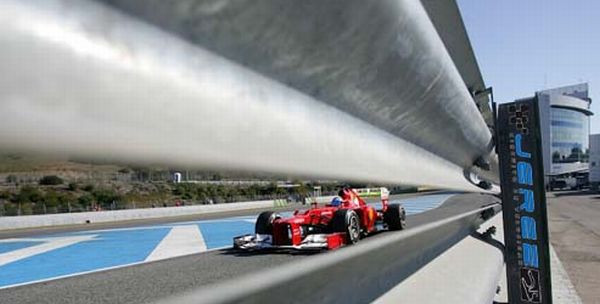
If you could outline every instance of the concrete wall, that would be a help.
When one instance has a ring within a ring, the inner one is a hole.
[[[0,230],[69,225],[92,223],[111,222],[142,219],[170,217],[199,214],[205,214],[225,212],[229,211],[248,210],[262,208],[275,208],[284,206],[280,200],[266,200],[262,201],[243,202],[209,205],[201,205],[159,208],[135,209],[108,211],[54,214],[46,215],[34,215],[7,217],[0,217]],[[317,200],[320,204],[331,200],[331,196],[325,197],[318,197]]]
[[[202,214],[215,213],[227,211],[252,209],[272,207],[275,203],[271,200],[266,201],[262,201],[222,204],[157,208],[137,209],[91,212],[54,214],[46,215],[36,215],[5,217],[0,218],[0,229],[13,229],[39,227],[93,223],[120,221],[140,219],[167,217],[195,214]]]

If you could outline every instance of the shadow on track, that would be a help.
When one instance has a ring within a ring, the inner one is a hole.
[[[548,194],[552,194],[557,197],[568,196],[585,196],[594,194],[598,194],[598,191],[586,190],[564,190],[566,191],[556,192],[548,192]],[[596,198],[600,198],[600,197],[594,197]]]
[[[244,257],[262,255],[297,255],[308,256],[326,252],[329,252],[326,250],[317,250],[305,251],[286,249],[267,249],[248,251],[238,249],[229,248],[225,249],[219,250],[219,254],[223,255],[239,257]]]

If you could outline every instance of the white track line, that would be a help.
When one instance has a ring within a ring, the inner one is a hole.
[[[173,227],[167,236],[159,243],[151,254],[147,257],[145,261],[151,261],[160,260],[172,257],[197,253],[203,252],[207,250],[206,244],[200,231],[198,225],[186,225],[184,226],[177,226]]]
[[[96,237],[96,235],[86,235],[84,236],[75,236],[55,238],[45,239],[39,239],[36,241],[42,241],[45,243],[37,245],[5,253],[0,255],[0,266],[39,254],[85,241],[89,241]]]
[[[565,303],[574,304],[578,304],[583,303],[569,277],[561,262],[552,245],[550,245],[551,272],[552,282],[553,303],[560,304]]]

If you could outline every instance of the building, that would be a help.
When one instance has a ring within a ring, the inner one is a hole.
[[[590,111],[591,100],[588,93],[588,83],[579,84],[540,91],[535,93],[540,114],[540,123],[544,164],[544,172],[546,176],[546,184],[548,188],[577,188],[586,180],[589,173],[589,129],[590,121],[589,117],[594,114]]]
[[[590,150],[590,168],[589,179],[590,185],[592,189],[598,190],[600,185],[600,134],[593,134],[589,136]]]

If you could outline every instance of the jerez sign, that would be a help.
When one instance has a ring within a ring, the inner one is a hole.
[[[537,103],[535,98],[500,105],[498,110],[497,131],[497,141],[500,166],[503,210],[505,245],[505,254],[507,270],[509,303],[552,303],[547,218],[541,140]]]

